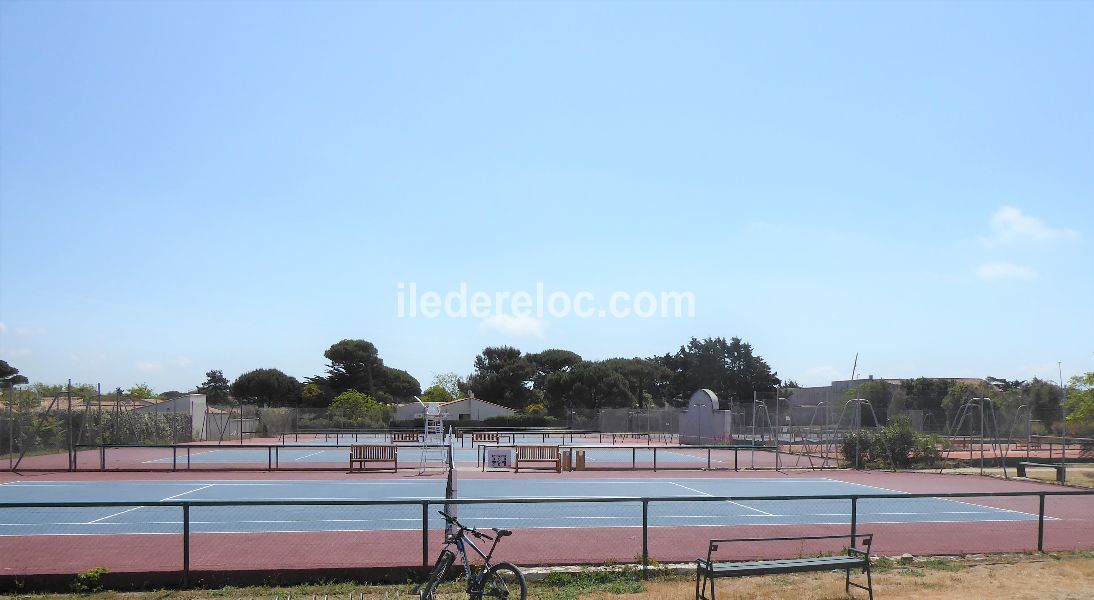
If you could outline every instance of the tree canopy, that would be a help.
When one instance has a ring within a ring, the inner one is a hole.
[[[536,372],[532,364],[518,349],[508,346],[486,347],[481,354],[476,357],[474,363],[475,371],[468,380],[468,385],[475,396],[519,411],[529,404],[532,396],[529,384]]]
[[[227,401],[230,393],[230,383],[224,376],[221,370],[211,370],[206,372],[206,379],[204,383],[196,388],[199,393],[204,394],[208,402],[215,403],[223,403]]]
[[[344,339],[329,347],[324,353],[329,362],[325,376],[318,376],[307,379],[309,383],[317,385],[324,394],[315,402],[322,403],[324,399],[328,400],[347,390],[354,390],[368,394],[377,401],[388,403],[411,400],[412,396],[421,395],[421,384],[406,371],[387,366],[383,362],[375,345],[365,340],[357,339]]]
[[[357,339],[342,339],[323,353],[329,361],[325,383],[334,395],[351,389],[371,394],[376,392],[376,380],[383,368],[383,362],[380,358],[376,347],[368,341]]]
[[[0,389],[6,389],[16,385],[26,384],[30,381],[26,377],[20,374],[18,369],[10,365],[5,360],[0,360]]]
[[[734,398],[744,402],[752,401],[756,392],[772,391],[781,381],[761,356],[754,354],[751,345],[734,336],[729,342],[720,337],[700,340],[694,337],[674,354],[667,354],[653,359],[672,373],[667,382],[667,397],[676,399],[678,403],[685,401],[695,390],[703,388],[711,389],[722,399]]]
[[[1088,372],[1084,374],[1071,377],[1067,390],[1067,412],[1066,421],[1072,434],[1087,435],[1094,433],[1094,372]]]
[[[454,399],[450,393],[443,387],[439,385],[433,385],[426,389],[421,395],[422,401],[427,402],[445,403],[450,402]]]
[[[254,403],[274,406],[283,405],[296,405],[300,399],[301,389],[301,384],[294,378],[277,369],[257,369],[240,375],[231,385],[231,394],[237,399]]]

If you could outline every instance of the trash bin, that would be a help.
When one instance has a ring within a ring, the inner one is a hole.
[[[584,450],[577,450],[575,458],[575,469],[581,471],[585,470],[586,466],[586,458]]]
[[[561,453],[561,467],[562,471],[571,471],[571,454],[568,450]]]

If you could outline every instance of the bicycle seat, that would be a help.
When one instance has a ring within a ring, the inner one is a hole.
[[[512,531],[504,529],[492,528],[498,537],[503,537],[507,536],[512,535]]]

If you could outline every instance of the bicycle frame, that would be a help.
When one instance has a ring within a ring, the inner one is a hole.
[[[455,545],[462,561],[469,590],[479,588],[483,577],[491,566],[490,561],[501,536],[494,536],[492,545],[488,553],[484,553],[470,538],[462,527],[446,541],[441,551],[449,545]],[[467,549],[467,545],[483,559],[483,565],[476,577],[472,576],[472,566]]]
[[[465,526],[442,511],[438,511],[445,519],[454,532],[445,535],[444,542],[436,563],[426,580],[414,590],[423,599],[432,599],[437,586],[443,579],[448,569],[452,567],[455,561],[455,553],[448,549],[449,545],[454,545],[461,558],[469,596],[472,600],[481,599],[486,590],[488,574],[494,574],[503,589],[502,597],[508,597],[508,584],[494,572],[499,568],[506,572],[515,573],[519,587],[519,598],[523,600],[526,596],[526,585],[523,577],[516,567],[508,563],[491,564],[491,560],[502,537],[512,534],[506,530],[494,530],[494,537],[473,528]],[[493,540],[488,552],[484,552],[471,538]],[[476,574],[469,552],[473,552],[482,558],[483,564]],[[494,584],[490,596],[496,595],[498,585]]]

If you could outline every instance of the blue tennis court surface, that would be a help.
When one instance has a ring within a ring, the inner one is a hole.
[[[517,480],[460,478],[460,498],[581,498],[701,496],[786,496],[859,494],[858,515],[859,523],[899,523],[1021,521],[1037,520],[1037,515],[952,500],[929,498],[867,498],[892,491],[829,479],[750,478],[719,479]],[[270,500],[443,499],[445,483],[442,479],[417,480],[405,479],[358,481],[335,480],[35,482],[12,482],[0,486],[0,502],[100,501],[153,502],[180,500]],[[421,530],[421,504],[401,506],[243,506],[191,507],[191,531],[199,533]],[[180,534],[181,508],[151,506],[83,508],[0,508],[0,536],[59,535]],[[847,524],[850,520],[849,500],[805,500],[652,502],[649,506],[650,527],[818,524]],[[469,525],[528,528],[641,527],[640,502],[591,502],[587,503],[493,504],[459,506],[459,516]],[[431,519],[431,527],[441,528],[440,517]]]

